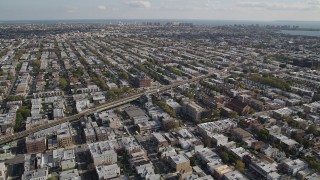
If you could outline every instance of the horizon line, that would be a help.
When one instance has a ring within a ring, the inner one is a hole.
[[[173,21],[216,21],[240,21],[259,22],[320,22],[320,19],[319,21],[305,20],[248,20],[244,19],[240,20],[232,19],[184,19],[176,18],[178,19],[170,18],[109,18],[111,19],[96,18],[98,19],[92,18],[87,19],[81,18],[77,19],[14,19],[8,20],[0,19],[0,21],[4,21],[8,22],[13,21],[74,21],[79,20],[77,21],[86,20],[101,20],[99,21],[107,20],[105,21],[112,20],[138,20],[140,21],[149,20],[160,21],[158,20],[164,21],[162,20]]]

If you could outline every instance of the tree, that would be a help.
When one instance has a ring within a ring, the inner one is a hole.
[[[106,96],[109,98],[115,98],[116,96],[115,92],[113,90],[109,90],[108,92],[107,90]]]
[[[220,109],[216,108],[212,110],[212,113],[214,117],[220,117],[220,113],[221,113]]]
[[[190,164],[191,166],[195,166],[196,164],[196,160],[194,156],[190,157],[189,161],[190,159]]]
[[[236,167],[235,165],[236,169],[238,169],[239,171],[243,171],[245,167],[245,162],[244,164],[241,160],[237,160],[236,163]]]
[[[267,141],[269,137],[269,132],[265,129],[261,129],[258,133],[258,139],[262,141]]]
[[[32,62],[33,70],[34,72],[39,73],[41,64],[41,61],[39,60],[35,60]]]
[[[72,112],[72,107],[71,106],[67,106],[66,109],[67,112],[70,113]]]
[[[15,76],[9,75],[7,79],[11,81],[15,78],[13,77]]]
[[[170,130],[178,127],[178,123],[174,121],[173,121],[169,123],[166,123],[166,128],[165,126],[166,130]]]
[[[7,99],[7,101],[24,101],[25,99],[25,97],[21,96],[8,96]]]
[[[228,140],[231,141],[236,141],[236,137],[235,136],[231,136],[231,138],[230,136]]]
[[[280,64],[279,67],[284,68],[286,68],[286,64]]]
[[[318,134],[317,129],[317,127],[314,123],[312,126],[311,124],[307,130],[307,132],[312,134],[317,135]]]
[[[238,117],[238,113],[234,111],[233,110],[230,114],[230,117],[233,118],[237,118]]]
[[[31,116],[30,109],[29,110],[27,106],[21,106],[18,110],[16,114],[16,118],[15,122],[14,131],[17,132],[23,130],[23,120],[28,119],[26,118]]]
[[[59,179],[58,176],[55,176],[48,178],[48,180],[58,180]]]
[[[207,145],[205,146],[211,148],[212,146],[212,142],[210,138],[205,138],[204,140],[204,144]]]
[[[316,160],[312,158],[308,158],[307,161],[310,167],[317,170],[318,171],[320,171],[320,163],[316,161]]]
[[[250,114],[255,114],[257,112],[252,108],[250,108],[249,113]]]
[[[92,163],[91,163],[87,165],[87,169],[90,171],[95,169],[95,165]]]
[[[202,122],[202,120],[200,119],[196,119],[195,122],[197,124],[201,124]]]
[[[312,146],[312,142],[309,140],[305,139],[304,138],[302,143],[305,148],[310,148],[308,147]]]
[[[18,71],[21,69],[22,63],[20,62],[18,63],[17,64],[15,70]]]
[[[174,117],[176,117],[176,112],[169,107],[166,103],[167,102],[161,101],[157,101],[156,104],[157,105],[171,116]]]
[[[230,158],[229,159],[229,154],[226,152],[221,152],[220,155],[220,157],[224,163],[228,163],[228,162]]]
[[[65,90],[68,85],[68,83],[66,79],[64,78],[60,78],[59,81],[59,85],[61,89]]]
[[[18,110],[17,113],[21,113],[21,114],[24,119],[26,119],[26,118],[31,116],[31,113],[29,109],[27,109],[29,108],[25,106],[21,106]]]
[[[122,79],[128,80],[129,79],[129,75],[125,72],[120,72],[119,75]]]
[[[22,124],[23,118],[21,114],[22,113],[17,113],[16,116],[15,124],[14,129],[15,132],[21,131],[22,129]]]

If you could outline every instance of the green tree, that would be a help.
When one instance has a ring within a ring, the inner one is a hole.
[[[128,80],[129,79],[129,75],[125,72],[120,72],[119,75],[122,79],[124,79]]]
[[[318,134],[317,126],[314,124],[312,125],[311,125],[308,127],[307,132],[315,135],[319,135]]]
[[[25,97],[21,96],[8,96],[7,99],[7,101],[24,101],[25,99]]]
[[[204,142],[205,146],[210,148],[214,146],[213,145],[211,139],[207,137],[207,138],[204,139]]]
[[[58,180],[59,179],[58,176],[55,176],[48,178],[48,180]]]
[[[115,98],[116,97],[116,93],[112,90],[108,90],[106,94],[107,98]]]
[[[17,64],[15,70],[18,71],[21,69],[22,63],[20,62],[18,63]]]
[[[302,143],[305,148],[308,148],[312,146],[312,142],[310,140],[304,139],[303,138],[303,143]]]
[[[249,113],[250,114],[255,114],[257,112],[252,108],[250,108]]]
[[[89,170],[90,171],[95,169],[95,165],[92,163],[91,163],[87,165],[87,170]]]
[[[15,78],[13,77],[15,76],[9,75],[7,79],[11,81]]]
[[[230,114],[230,117],[233,118],[237,118],[238,117],[238,113],[234,111],[233,110]]]
[[[71,106],[67,106],[66,109],[67,112],[70,113],[72,112],[72,107]]]
[[[39,60],[34,60],[32,63],[33,68],[33,72],[38,73],[40,72],[41,61]]]
[[[201,124],[202,122],[202,120],[200,119],[196,119],[195,122],[197,124]]]
[[[225,152],[221,152],[219,156],[220,156],[220,157],[224,163],[228,163],[230,159],[229,156],[229,154],[228,153],[224,151]]]
[[[193,156],[191,157],[190,157],[189,161],[190,159],[190,164],[191,166],[195,166],[196,164],[196,158]]]
[[[318,171],[320,171],[320,163],[315,160],[316,159],[311,158],[307,158],[307,161],[310,167]]]
[[[171,116],[174,117],[176,117],[176,112],[169,107],[166,103],[167,102],[161,101],[156,101],[156,105],[157,105]]]
[[[265,129],[261,129],[258,133],[258,139],[262,141],[267,141],[269,137],[269,132]]]
[[[0,52],[0,58],[7,54],[9,51],[8,47],[7,49],[6,47],[4,50]]]
[[[212,113],[214,117],[220,117],[220,113],[221,113],[220,109],[216,108],[212,110]]]
[[[18,132],[22,130],[22,126],[23,118],[21,114],[22,113],[17,113],[16,116],[15,124],[14,129],[15,132]]]
[[[59,85],[61,89],[65,90],[68,85],[68,83],[66,79],[64,78],[60,78],[59,81]]]
[[[173,121],[169,123],[166,123],[166,128],[165,126],[166,130],[169,130],[179,127],[179,124],[180,120],[178,121]]]
[[[29,108],[25,106],[21,106],[18,110],[17,113],[21,113],[21,114],[24,119],[26,119],[26,118],[31,116],[31,113],[29,109],[27,109]]]
[[[227,139],[230,141],[236,141],[236,137],[235,136],[231,136]]]

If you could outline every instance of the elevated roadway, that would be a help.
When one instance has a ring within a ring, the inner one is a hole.
[[[82,117],[96,112],[113,108],[130,102],[138,99],[143,95],[147,95],[165,91],[175,87],[177,87],[184,84],[190,83],[204,79],[205,79],[217,73],[222,72],[226,72],[230,69],[236,68],[237,67],[241,65],[239,64],[214,72],[211,72],[205,75],[200,76],[190,79],[174,83],[169,85],[165,85],[155,88],[144,91],[146,92],[138,93],[134,94],[127,97],[116,100],[112,102],[110,102],[91,108],[85,110],[75,115],[70,116],[50,122],[49,123],[40,125],[31,129],[9,135],[5,135],[0,137],[0,144],[5,144],[25,137],[31,134],[48,128],[53,127],[66,122],[70,122],[78,120]]]

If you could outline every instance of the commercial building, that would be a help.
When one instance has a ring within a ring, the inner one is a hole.
[[[199,120],[197,119],[205,118],[208,112],[208,110],[195,103],[194,101],[188,99],[183,101],[183,112],[188,116],[194,121]]]
[[[109,145],[108,141],[102,141],[104,142],[100,142],[89,144],[88,145],[89,150],[95,166],[102,165],[109,165],[113,164],[117,162],[117,154],[113,148]]]
[[[231,101],[226,104],[226,107],[236,112],[240,115],[244,115],[248,114],[251,108],[245,103],[237,99],[232,99]]]
[[[151,79],[146,75],[143,73],[139,75],[134,78],[133,83],[134,81],[134,86],[138,88],[149,87],[151,86]]]
[[[126,114],[127,114],[130,119],[134,121],[134,124],[138,124],[141,123],[146,122],[150,119],[146,113],[141,109],[137,107],[131,107],[124,109],[124,110]]]
[[[161,126],[160,122],[156,121],[146,121],[148,122],[144,122],[137,124],[139,132],[143,134],[144,133],[151,133],[160,129],[161,127]]]
[[[69,128],[65,128],[67,129],[61,129],[57,131],[57,136],[58,146],[61,147],[68,147],[73,145],[73,141],[71,133]]]
[[[241,128],[234,128],[230,130],[230,133],[235,137],[240,140],[244,140],[243,139],[252,137],[253,135],[246,131]]]
[[[27,153],[34,153],[43,152],[47,149],[46,142],[46,138],[41,136],[37,136],[36,134],[32,134],[26,137],[26,145]]]

